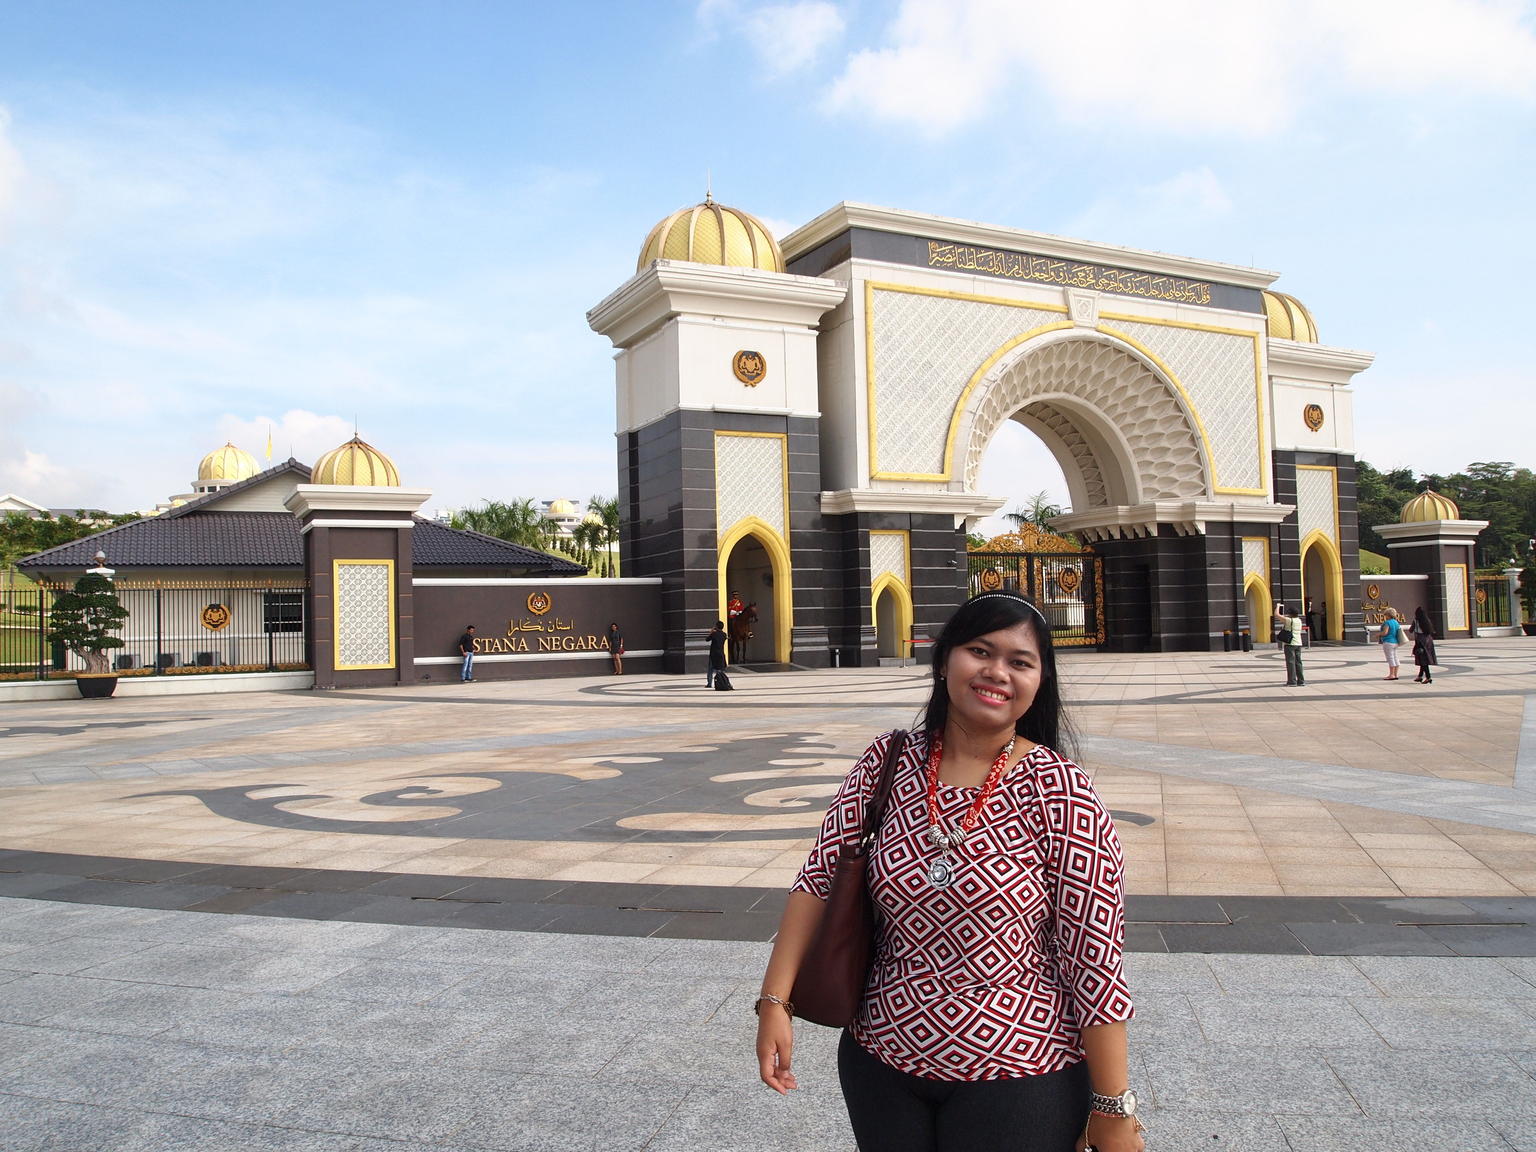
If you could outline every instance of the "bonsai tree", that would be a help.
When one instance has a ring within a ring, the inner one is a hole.
[[[113,634],[128,618],[129,612],[122,605],[110,579],[98,573],[87,573],[76,581],[73,590],[59,593],[55,598],[51,614],[51,625],[48,642],[62,645],[84,660],[87,674],[105,674],[108,670],[107,651],[124,646],[124,641]]]

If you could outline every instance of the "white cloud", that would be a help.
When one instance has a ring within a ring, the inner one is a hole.
[[[1010,115],[1030,116],[1029,99],[1034,91],[1050,104],[1050,116],[1072,123],[1151,127],[1180,133],[1263,136],[1290,125],[1303,109],[1345,89],[1394,94],[1438,91],[1528,100],[1536,95],[1536,37],[1527,25],[1529,7],[1506,0],[1430,0],[1411,6],[1380,0],[1298,0],[1280,7],[1193,0],[1099,0],[1093,5],[1047,3],[1042,0],[904,0],[880,47],[853,52],[829,92],[828,107],[942,134],[1006,106]]]
[[[1121,191],[1109,192],[1096,199],[1070,220],[1064,231],[1075,236],[1115,236],[1144,246],[1170,247],[1170,238],[1192,221],[1202,225],[1214,218],[1232,214],[1233,204],[1222,182],[1208,166],[1182,171],[1163,181]]]
[[[278,418],[259,416],[244,418],[227,413],[216,422],[217,437],[228,440],[257,458],[258,465],[263,468],[278,464],[291,456],[306,465],[313,465],[320,455],[348,441],[354,433],[353,420],[344,416],[318,414],[304,409],[291,409]],[[269,432],[272,446],[271,461],[265,458]],[[218,447],[213,442],[208,448]]]
[[[823,0],[796,0],[790,3],[751,6],[736,0],[701,0],[696,9],[696,20],[702,32],[711,40],[726,31],[744,38],[765,73],[774,78],[786,76],[809,67],[833,44],[843,37],[846,23],[837,5]]]

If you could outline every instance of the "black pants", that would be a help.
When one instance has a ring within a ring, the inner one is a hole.
[[[1053,1073],[1019,1078],[970,1082],[938,1081],[912,1075],[885,1064],[862,1047],[845,1030],[839,1046],[838,1062],[842,1091],[860,1152],[1071,1152],[1088,1119],[1090,1087],[1084,1061]]]

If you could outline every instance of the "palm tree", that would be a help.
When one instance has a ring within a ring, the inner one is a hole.
[[[547,550],[546,526],[549,522],[532,499],[519,498],[506,501],[485,501],[480,507],[461,509],[452,514],[450,522],[452,528],[477,532],[540,551]]]
[[[1041,490],[1033,495],[1026,504],[1005,514],[1004,518],[1018,528],[1028,524],[1050,531],[1049,521],[1053,518],[1062,515],[1064,510],[1059,506],[1049,501],[1047,491]]]
[[[605,497],[594,495],[587,502],[589,514],[596,513],[601,522],[599,526],[601,530],[596,536],[597,546],[602,550],[606,571],[611,576],[618,576],[617,557],[614,552],[619,540],[621,526],[619,504],[617,496]]]

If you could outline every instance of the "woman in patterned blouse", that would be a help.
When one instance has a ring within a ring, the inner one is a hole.
[[[934,684],[920,731],[913,732],[896,766],[894,790],[869,866],[869,883],[881,920],[877,953],[858,1019],[840,1040],[839,1072],[852,1127],[863,1152],[1142,1152],[1143,1142],[1128,1078],[1126,1021],[1134,1014],[1121,964],[1124,934],[1123,859],[1112,821],[1082,769],[1055,750],[1067,735],[1049,627],[1033,604],[1017,594],[1000,592],[972,597],[949,621],[933,648]],[[792,889],[764,980],[756,1047],[762,1081],[781,1094],[795,1087],[792,1021],[784,1006],[820,917],[841,846],[855,838],[889,741],[878,738],[848,775],[826,816],[817,842]]]

